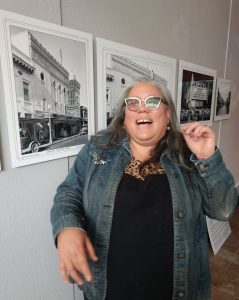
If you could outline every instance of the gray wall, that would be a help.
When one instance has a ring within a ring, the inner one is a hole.
[[[0,0],[0,8],[69,27],[92,33],[94,37],[100,37],[191,62],[218,70],[218,76],[222,77],[226,71],[226,77],[234,81],[232,97],[233,98],[231,118],[214,124],[213,126],[216,132],[224,158],[237,183],[239,182],[239,140],[238,135],[239,117],[239,1],[233,0],[229,34],[228,55],[226,61],[227,43],[231,0],[147,0],[120,0],[46,0]],[[4,102],[4,98],[0,87],[0,155],[3,169],[0,174],[0,299],[9,300],[49,300],[82,299],[81,293],[70,285],[64,285],[58,274],[57,257],[52,241],[49,219],[49,213],[55,189],[61,180],[65,177],[74,158],[65,158],[14,169],[11,168]]]

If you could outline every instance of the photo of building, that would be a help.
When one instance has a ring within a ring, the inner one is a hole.
[[[181,109],[180,118],[180,123],[186,123],[192,121],[206,121],[210,120],[211,111],[212,107],[212,99],[213,81],[213,77],[211,76],[198,73],[187,70],[183,70],[182,81]]]
[[[35,32],[21,28],[21,29],[11,26],[11,41],[17,109],[21,147],[22,154],[37,152],[47,149],[54,149],[66,146],[63,142],[67,141],[67,146],[72,146],[85,143],[87,139],[88,127],[88,109],[81,100],[81,91],[82,85],[73,69],[67,65],[65,57],[70,55],[60,47],[57,50],[59,54],[57,58],[53,56],[48,48],[49,44],[43,44],[37,37]],[[81,71],[84,72],[84,67]]]

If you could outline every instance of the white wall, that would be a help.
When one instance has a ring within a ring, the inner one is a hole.
[[[120,0],[55,0],[0,0],[0,8],[55,23],[92,33],[94,37],[100,37],[126,44],[209,67],[218,70],[218,76],[223,77],[225,70],[228,30],[231,0],[183,0],[179,1],[171,0]],[[0,174],[0,299],[9,300],[49,300],[82,299],[81,293],[70,285],[63,284],[58,273],[56,253],[52,241],[49,214],[55,189],[60,182],[66,176],[69,167],[73,162],[74,158],[65,158],[15,169],[11,169],[4,102],[4,97],[0,87],[0,156],[3,169]],[[231,118],[214,124],[224,158],[237,183],[239,182],[239,138],[238,134],[239,120],[239,6],[238,0],[232,0],[232,14],[226,71],[226,77],[234,81],[232,97],[233,98]]]

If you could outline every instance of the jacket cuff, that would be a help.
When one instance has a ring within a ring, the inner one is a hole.
[[[68,215],[61,217],[53,226],[53,236],[55,243],[56,244],[57,244],[56,241],[57,236],[61,230],[62,231],[65,228],[76,228],[84,230],[84,218],[81,219],[83,220],[80,220],[73,215]]]
[[[223,164],[223,159],[219,149],[217,148],[214,153],[213,155],[208,158],[203,160],[199,160],[193,153],[190,158],[190,159],[197,169],[202,177],[204,177],[211,174],[216,173],[224,163]]]

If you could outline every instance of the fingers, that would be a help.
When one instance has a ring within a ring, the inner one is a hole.
[[[94,261],[97,261],[98,259],[98,257],[96,256],[94,248],[91,243],[89,238],[87,236],[85,241],[86,245],[85,243],[86,246],[86,249],[90,258]]]
[[[193,154],[194,153],[198,158],[199,159],[204,159],[210,157],[215,151],[215,147],[216,137],[214,131],[209,127],[205,125],[198,122],[191,122],[193,123],[183,124],[181,127],[184,138],[187,145]]]
[[[88,264],[87,257],[85,249],[80,249],[74,254],[68,254],[68,256],[60,254],[59,255],[59,261],[60,273],[64,281],[65,282],[69,282],[69,275],[77,284],[81,285],[84,283],[84,279],[88,281],[92,281],[93,277]]]
[[[202,124],[198,122],[191,122],[193,123],[183,124],[181,127],[183,135],[187,135],[196,139],[196,138],[205,137],[214,137],[214,133],[212,129],[207,126]]]
[[[76,268],[79,272],[83,274],[84,278],[88,281],[91,281],[93,278],[92,274],[90,270],[87,258],[86,250],[85,247],[81,247],[83,248],[80,248],[76,258],[74,261],[74,264]]]
[[[63,231],[59,234],[58,241],[58,250],[60,273],[64,281],[65,282],[69,282],[69,275],[77,284],[82,285],[84,282],[84,280],[90,281],[94,280],[88,264],[88,257],[94,261],[98,259],[96,255],[93,247],[87,235],[84,231],[73,229],[68,229]]]
[[[70,281],[74,281],[75,282],[79,285],[81,285],[84,283],[83,279],[79,274],[79,273],[72,263],[68,260],[64,259],[60,259],[60,264],[59,262],[60,269],[60,273],[62,277],[64,282],[67,283]]]
[[[69,279],[68,277],[68,273],[67,268],[66,268],[64,263],[63,260],[60,259],[59,261],[59,265],[60,273],[62,277],[64,282],[67,283]]]

